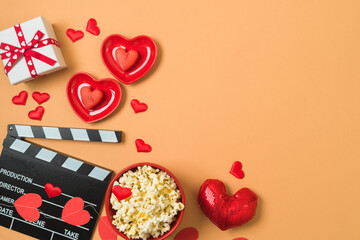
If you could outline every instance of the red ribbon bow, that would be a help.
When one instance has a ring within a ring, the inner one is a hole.
[[[23,56],[25,57],[25,60],[32,78],[38,76],[37,72],[36,72],[32,58],[35,58],[39,60],[52,66],[56,63],[56,61],[38,52],[31,50],[33,49],[40,48],[48,45],[53,44],[59,47],[59,43],[55,40],[50,38],[41,40],[44,34],[38,30],[30,42],[26,43],[22,30],[20,25],[15,25],[14,28],[20,44],[20,48],[6,43],[0,43],[0,49],[7,51],[0,54],[1,60],[10,59],[5,66],[4,71],[7,75],[17,61]]]

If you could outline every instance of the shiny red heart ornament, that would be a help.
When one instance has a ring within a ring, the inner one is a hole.
[[[218,227],[223,231],[231,228],[243,225],[254,217],[257,205],[257,195],[248,188],[243,188],[238,191],[232,196],[230,197],[227,195],[224,183],[218,180],[213,179],[209,179],[204,182],[200,188],[198,195],[198,202],[201,208],[207,217]]]
[[[35,120],[39,120],[39,122],[42,118],[45,110],[42,106],[38,106],[36,109],[29,112],[28,115],[29,118]]]
[[[131,101],[131,105],[135,113],[143,112],[147,110],[148,108],[147,104],[143,103],[140,103],[140,101],[136,99],[134,99]]]
[[[84,205],[84,200],[79,197],[74,197],[66,203],[63,209],[62,214],[62,220],[67,223],[73,225],[83,225],[89,222],[90,220],[90,215],[88,211],[84,210],[83,211]]]
[[[137,150],[137,152],[149,152],[153,149],[152,148],[149,144],[147,144],[141,139],[136,139],[135,142]]]
[[[126,84],[130,84],[136,81],[146,74],[150,70],[154,63],[157,55],[157,48],[155,43],[150,37],[146,36],[138,36],[132,39],[128,39],[120,35],[115,34],[107,37],[102,44],[101,51],[102,58],[104,63],[108,69],[117,79]],[[121,52],[122,51],[118,49],[122,49],[126,52],[131,52],[133,49],[138,55],[138,57],[133,65],[128,69],[124,70],[120,64],[119,59],[116,53]]]
[[[97,22],[94,18],[90,18],[88,21],[86,31],[87,31],[92,34],[96,36],[100,34],[100,30],[98,26],[97,27]]]
[[[92,109],[97,105],[99,104],[103,97],[103,92],[99,89],[92,90],[92,88],[90,87],[83,87],[80,92],[81,95],[81,99],[84,105],[87,109]]]
[[[82,37],[83,39],[84,34],[81,30],[77,30],[75,31],[74,29],[70,28],[68,29],[67,29],[66,33],[67,35],[71,40],[73,42],[80,40]]]
[[[13,104],[18,105],[25,105],[28,97],[28,93],[26,91],[22,91],[17,95],[12,98],[12,100]]]
[[[39,104],[41,104],[49,100],[50,96],[48,93],[46,93],[34,92],[32,95],[33,99]]]
[[[48,183],[44,186],[45,190],[49,198],[55,197],[59,196],[62,192],[62,190],[58,187],[54,187],[52,184]]]
[[[90,75],[86,73],[77,73],[70,78],[67,87],[67,96],[70,104],[77,115],[84,121],[88,123],[98,121],[104,118],[113,112],[119,104],[122,94],[121,88],[119,84],[116,80],[110,78],[98,80],[95,79]],[[103,96],[99,102],[92,109],[88,109],[85,104],[82,97],[81,93],[83,88],[97,89],[102,90]]]
[[[32,193],[28,193],[18,198],[14,203],[15,208],[21,217],[28,221],[33,222],[38,220],[40,216],[40,213],[38,209],[42,204],[42,199],[39,194]]]
[[[131,189],[127,188],[124,188],[119,185],[114,185],[112,188],[112,192],[116,197],[119,201],[120,201],[127,198],[132,195]]]

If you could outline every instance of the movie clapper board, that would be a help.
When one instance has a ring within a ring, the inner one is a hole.
[[[79,160],[34,144],[22,139],[23,137],[52,139],[117,143],[121,142],[122,131],[118,131],[64,128],[21,125],[8,125],[8,134],[3,143],[3,148],[0,158],[0,225],[39,239],[61,240],[81,240],[90,239],[100,210],[111,175],[111,171]],[[81,197],[84,202],[84,210],[88,211],[91,217],[89,222],[81,226],[77,226],[66,223],[61,218],[64,205],[73,197]],[[29,193],[35,193],[40,195],[42,199],[42,205],[38,208],[40,212],[40,218],[34,222],[29,222],[20,216],[14,206],[14,202],[23,195]],[[52,186],[60,187],[62,191],[60,196],[49,198],[43,186],[48,183],[54,184]]]

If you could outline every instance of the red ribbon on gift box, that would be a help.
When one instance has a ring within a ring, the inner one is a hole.
[[[40,48],[49,45],[55,45],[60,48],[59,42],[54,39],[50,38],[45,39],[41,39],[44,34],[38,30],[30,42],[26,43],[23,32],[20,25],[15,25],[14,27],[20,46],[21,47],[17,47],[6,43],[0,43],[0,49],[7,51],[0,54],[1,60],[10,59],[5,66],[4,71],[7,75],[17,61],[23,56],[25,57],[25,61],[28,67],[30,73],[33,78],[37,77],[38,75],[34,66],[32,58],[35,58],[39,60],[52,66],[56,63],[56,61],[40,53],[33,50],[32,49]]]

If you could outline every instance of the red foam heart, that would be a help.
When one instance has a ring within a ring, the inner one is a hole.
[[[107,78],[109,79],[96,80],[90,75],[86,73],[77,73],[71,77],[68,83],[67,88],[67,96],[70,104],[75,112],[83,121],[88,122],[94,122],[100,120],[104,118],[113,112],[119,104],[122,95],[121,88],[119,84],[116,80]],[[83,102],[81,95],[81,90],[85,87],[91,87],[91,89],[98,89],[103,92],[103,96],[101,101],[92,109],[88,109]]]
[[[88,211],[84,210],[83,211],[84,205],[84,200],[79,197],[75,197],[71,199],[65,204],[65,205],[62,212],[62,220],[67,223],[73,225],[83,225],[89,222],[90,220],[90,215]]]
[[[102,216],[99,221],[98,226],[98,228],[99,234],[102,240],[116,240],[117,238],[117,233],[116,233],[111,225],[111,224],[106,216]]]
[[[147,110],[148,108],[148,106],[144,103],[140,103],[139,100],[135,99],[134,98],[131,102],[131,105],[135,113],[143,112]]]
[[[34,92],[32,95],[33,99],[39,104],[41,104],[49,100],[50,96],[48,93],[46,93]]]
[[[236,192],[233,196],[229,197],[226,192],[225,185],[220,180],[209,179],[204,182],[200,188],[198,195],[198,202],[201,208],[207,217],[218,227],[223,231],[234,227],[243,225],[254,217],[257,205],[257,195],[248,188],[243,188]]]
[[[17,95],[12,98],[12,100],[13,104],[20,105],[25,105],[28,97],[28,95],[27,91],[22,91]]]
[[[136,62],[138,59],[138,55],[137,51],[133,50],[126,51],[125,49],[119,48],[118,48],[115,53],[117,62],[122,70],[125,72],[129,70],[132,66],[134,66]]]
[[[175,236],[174,240],[197,240],[199,236],[198,230],[192,227],[188,227],[188,228],[183,229]]]
[[[80,92],[81,96],[81,99],[84,105],[87,109],[92,109],[97,105],[99,104],[103,97],[103,92],[99,89],[92,90],[92,88],[90,87],[83,87]]]
[[[35,120],[41,120],[43,116],[45,110],[44,109],[42,106],[38,106],[36,109],[29,112],[28,115],[29,118]]]
[[[149,152],[153,149],[152,148],[149,144],[147,144],[141,139],[136,139],[135,144],[136,144],[137,152]]]
[[[86,31],[87,31],[92,34],[96,36],[100,34],[100,30],[98,26],[97,27],[97,22],[94,18],[90,18],[87,23],[87,26]]]
[[[117,79],[126,84],[130,84],[136,81],[146,74],[150,70],[154,63],[156,58],[157,52],[157,48],[155,43],[150,37],[144,36],[139,36],[132,39],[128,39],[120,35],[114,34],[106,38],[103,42],[101,50],[102,58],[104,63],[108,69]],[[138,55],[138,58],[135,64],[128,71],[123,69],[120,65],[115,54],[112,53],[119,51],[119,49],[123,49],[129,52],[132,50],[136,51]]]
[[[127,188],[124,188],[119,185],[114,185],[112,188],[112,192],[116,197],[119,201],[120,201],[127,198],[132,195],[131,189]]]
[[[39,194],[32,193],[28,193],[18,198],[14,203],[15,208],[19,215],[23,218],[28,221],[33,222],[38,220],[40,216],[40,213],[38,209],[42,204],[42,199]]]
[[[74,29],[70,28],[68,29],[67,29],[66,33],[67,35],[71,40],[73,42],[80,40],[82,37],[83,39],[84,34],[81,30],[77,30],[75,31]]]
[[[45,186],[45,190],[49,198],[55,197],[59,196],[62,192],[62,190],[58,187],[54,187],[52,184],[48,183]]]
[[[242,169],[242,165],[239,161],[235,161],[232,166],[232,167],[230,171],[231,174],[237,178],[240,179],[244,178],[244,173]]]

